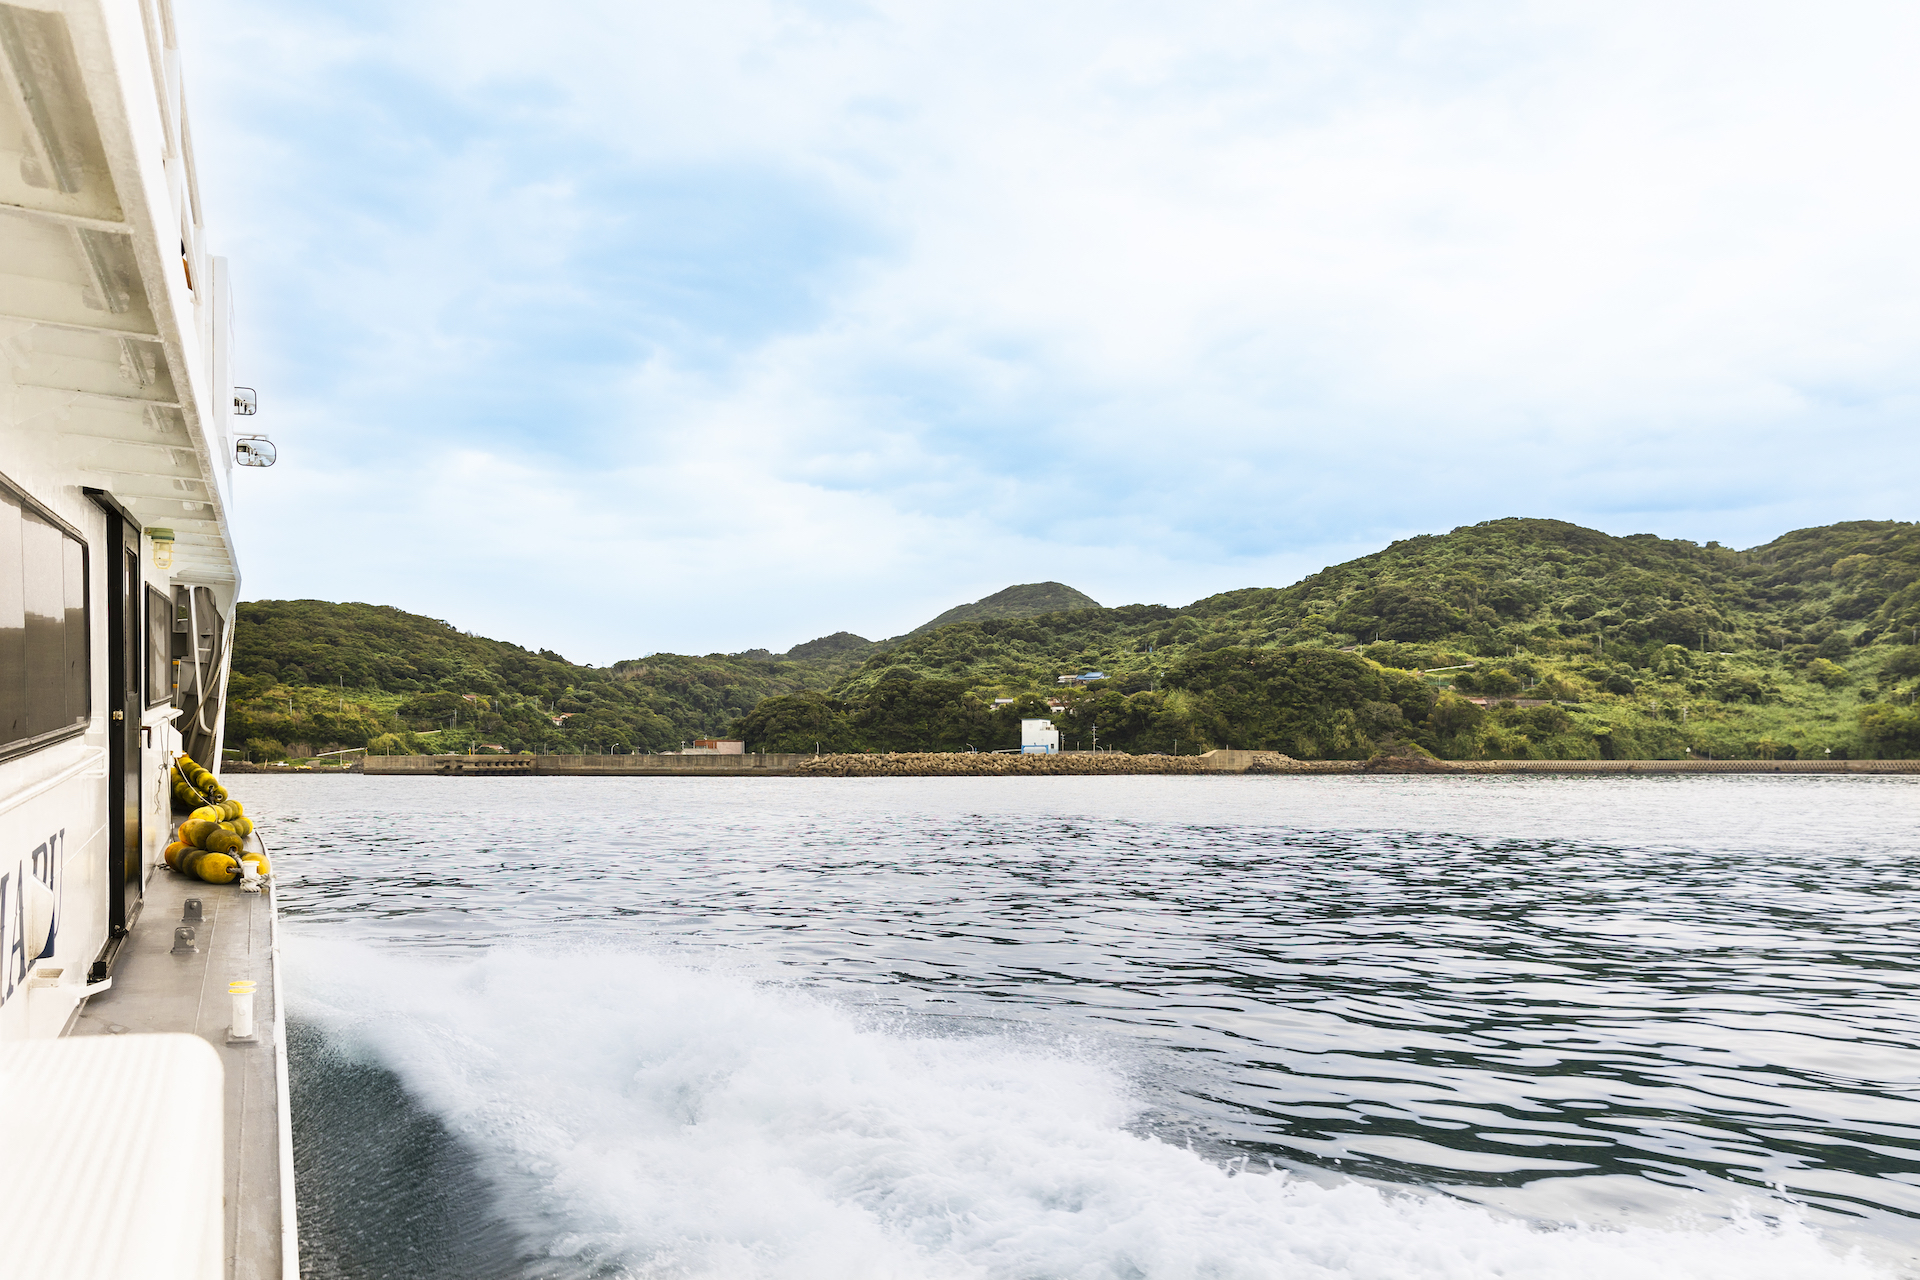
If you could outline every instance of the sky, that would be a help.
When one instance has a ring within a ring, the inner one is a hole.
[[[370,600],[596,665],[655,652],[775,650],[840,629],[882,639],[1014,582],[1061,580],[1105,603],[1186,603],[1224,589],[1285,583],[1400,538],[1516,514],[1742,547],[1838,519],[1912,519],[1920,466],[1920,9],[1904,4],[1227,0],[581,3],[176,0],[202,199],[215,248],[233,263],[237,380],[255,386],[280,465],[236,474],[244,597]]]

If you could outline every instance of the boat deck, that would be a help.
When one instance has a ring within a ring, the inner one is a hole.
[[[234,1280],[298,1280],[284,1021],[277,984],[276,899],[270,880],[261,893],[244,892],[239,884],[211,885],[161,868],[148,880],[143,908],[115,963],[112,989],[88,998],[76,1012],[67,1033],[74,1036],[187,1032],[212,1044],[224,1067],[225,1201],[226,1276]],[[253,1043],[230,1043],[231,1001],[226,984],[243,978],[256,982]],[[194,951],[174,953],[176,927],[194,928]],[[201,901],[203,919],[196,923],[182,920],[188,898]]]

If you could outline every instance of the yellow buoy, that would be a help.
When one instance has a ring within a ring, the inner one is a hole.
[[[201,854],[195,863],[193,873],[206,882],[218,884],[231,883],[240,877],[240,861],[227,853],[211,851]]]
[[[212,831],[206,834],[201,842],[202,846],[212,852],[223,854],[233,854],[238,852],[243,844],[242,838],[233,832],[216,826]]]
[[[256,866],[258,874],[263,878],[271,875],[269,859],[263,854],[256,852],[249,852],[242,855],[241,861],[245,863],[251,863]]]
[[[178,840],[202,848],[209,848],[208,840],[214,834],[222,831],[218,824],[210,821],[191,819],[182,823],[178,831]]]
[[[225,816],[217,806],[203,805],[193,810],[189,815],[189,820],[219,823]]]
[[[180,857],[193,847],[190,845],[176,841],[167,846],[164,853],[165,862],[171,869],[180,870]]]

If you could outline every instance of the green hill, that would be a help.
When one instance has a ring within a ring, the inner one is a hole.
[[[1100,609],[1099,603],[1079,591],[1058,582],[1015,585],[975,602],[950,609],[910,632],[908,636],[917,636],[957,622],[1031,617],[1080,609]]]
[[[1444,756],[1677,757],[1689,751],[1721,757],[1920,754],[1912,681],[1920,664],[1920,525],[1863,521],[1798,531],[1746,551],[1642,535],[1617,537],[1554,520],[1506,519],[1403,541],[1282,588],[1248,588],[1207,598],[1181,609],[1144,605],[955,623],[887,645],[823,695],[837,721],[812,698],[790,708],[815,736],[830,730],[852,745],[1009,746],[1016,710],[1029,715],[1043,692],[1071,702],[1063,727],[1123,749],[1171,750],[1175,743],[1282,749],[1297,754],[1358,754],[1382,745],[1413,745]],[[1347,652],[1353,666],[1338,669],[1351,689],[1321,706],[1318,731],[1268,732],[1238,686],[1261,685],[1265,699],[1321,699],[1324,689],[1234,678],[1235,664],[1257,674],[1292,650]],[[1457,668],[1421,677],[1433,706],[1357,691],[1367,671]],[[770,741],[799,739],[782,728],[789,707],[774,702],[743,721],[738,731]],[[1102,687],[1058,694],[1056,676],[1092,668],[1110,675]],[[1544,702],[1544,706],[1479,707],[1466,698]],[[928,682],[903,712],[905,684]],[[1017,707],[991,711],[994,697],[1019,699]],[[1377,709],[1393,701],[1399,718]]]
[[[825,659],[857,655],[863,658],[875,648],[875,643],[848,632],[843,631],[794,646],[783,655],[787,661],[801,661]]]
[[[227,718],[227,745],[258,760],[363,746],[390,752],[463,750],[472,742],[540,752],[670,750],[696,737],[724,734],[730,723],[767,697],[828,685],[854,668],[871,647],[865,640],[849,646],[834,636],[796,647],[797,660],[754,654],[697,656],[661,654],[603,669],[571,663],[558,654],[467,634],[446,623],[386,606],[305,600],[245,602],[239,607]]]
[[[227,722],[228,747],[257,760],[367,746],[376,751],[442,751],[484,743],[539,752],[670,750],[697,737],[719,735],[767,697],[829,686],[858,668],[880,645],[845,630],[797,645],[779,656],[764,649],[702,656],[659,654],[602,669],[572,663],[552,651],[533,652],[389,606],[304,600],[245,602],[239,608]],[[975,611],[980,616],[1010,616],[1088,599],[1073,589],[1050,583],[1015,587],[948,614]]]
[[[843,631],[776,654],[657,655],[604,668],[584,667],[380,605],[258,601],[240,606],[227,743],[260,757],[292,747],[439,751],[473,740],[535,751],[671,749],[681,740],[731,731],[757,749],[990,749],[1014,745],[1021,715],[1053,716],[1074,742],[1135,750],[1271,748],[1302,756],[1356,756],[1387,748],[1456,757],[1597,757],[1919,755],[1920,524],[1866,520],[1797,531],[1745,551],[1643,535],[1617,537],[1550,519],[1506,519],[1410,539],[1280,588],[1243,588],[1177,608],[1151,604],[1104,608],[1057,582],[1015,587],[949,612],[901,639],[877,644]],[[1059,687],[1055,678],[1094,668],[1110,678],[1086,689]]]

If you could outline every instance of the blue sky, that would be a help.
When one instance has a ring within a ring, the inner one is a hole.
[[[213,237],[234,264],[241,380],[256,385],[282,464],[238,480],[246,596],[373,600],[597,664],[653,652],[781,648],[842,627],[883,638],[1015,581],[1064,580],[1105,603],[1186,602],[1221,589],[1278,584],[1405,536],[1517,513],[1745,547],[1810,523],[1913,516],[1920,389],[1919,11],[1900,5],[1457,3],[923,3],[277,4],[181,0],[196,154]]]

